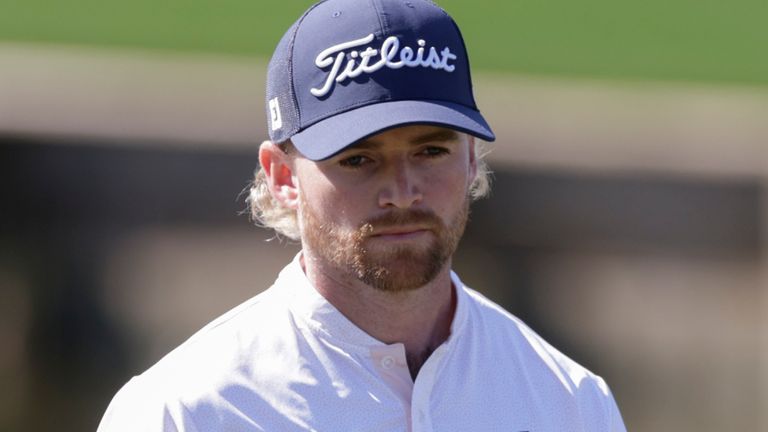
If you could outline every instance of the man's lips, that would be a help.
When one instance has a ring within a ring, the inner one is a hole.
[[[436,215],[429,211],[423,210],[412,210],[405,212],[392,212],[375,217],[365,222],[363,232],[366,237],[372,239],[401,240],[420,237],[431,232],[437,235],[440,230],[441,224],[440,220]]]
[[[427,227],[421,226],[408,226],[404,227],[394,227],[375,230],[369,237],[390,238],[405,238],[414,237],[427,232],[431,230]]]

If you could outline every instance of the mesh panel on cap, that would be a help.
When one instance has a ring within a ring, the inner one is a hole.
[[[294,94],[291,62],[293,43],[297,28],[301,21],[301,18],[287,31],[277,46],[268,66],[266,96],[266,105],[267,123],[270,139],[276,143],[282,143],[288,139],[300,129],[300,117]],[[277,125],[273,122],[274,113],[275,109],[279,110],[278,116],[281,124]]]

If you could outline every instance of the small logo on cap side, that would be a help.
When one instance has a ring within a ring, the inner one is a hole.
[[[347,54],[345,50],[366,45],[373,41],[374,33],[365,37],[332,46],[322,51],[315,59],[315,65],[319,68],[323,69],[333,65],[323,87],[310,89],[311,94],[320,98],[331,92],[334,82],[340,83],[350,78],[354,78],[364,73],[369,74],[379,70],[384,67],[392,69],[399,69],[403,67],[422,67],[445,71],[450,73],[455,70],[455,65],[448,63],[457,59],[448,46],[438,53],[435,47],[426,48],[426,41],[420,38],[417,42],[419,47],[415,50],[407,45],[400,48],[400,40],[396,35],[386,38],[378,50],[369,46],[363,51],[354,50],[349,53],[350,58],[342,70],[342,65]],[[377,56],[381,57],[373,64],[369,64],[370,60]],[[399,61],[394,60],[399,56]]]
[[[278,98],[276,97],[269,101],[269,107],[271,115],[271,127],[273,131],[278,130],[282,128],[282,120],[280,108]]]

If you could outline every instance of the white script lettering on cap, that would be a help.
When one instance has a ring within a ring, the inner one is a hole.
[[[319,89],[313,88],[309,91],[318,98],[325,96],[330,92],[334,82],[340,83],[349,78],[355,78],[364,73],[370,74],[384,67],[392,69],[399,69],[403,67],[422,67],[453,72],[456,67],[448,62],[457,58],[446,46],[439,54],[435,47],[426,48],[426,41],[422,39],[417,40],[419,47],[415,50],[407,45],[400,49],[400,39],[395,36],[388,37],[382,44],[379,50],[369,47],[361,51],[356,50],[349,53],[350,58],[342,70],[341,70],[346,54],[345,50],[369,44],[375,38],[373,33],[363,38],[335,45],[324,50],[316,57],[315,64],[320,69],[333,65],[323,87]],[[380,58],[373,64],[369,64],[372,58],[378,56]],[[399,61],[395,61],[396,57],[399,57]]]

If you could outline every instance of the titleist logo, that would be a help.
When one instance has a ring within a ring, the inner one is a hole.
[[[354,50],[348,53],[350,58],[342,68],[347,53],[346,50],[367,45],[375,38],[373,33],[363,38],[331,46],[320,53],[315,60],[315,65],[319,68],[323,69],[333,65],[322,88],[311,88],[311,94],[319,98],[327,95],[331,90],[335,82],[340,83],[347,79],[357,77],[364,73],[369,74],[379,70],[384,67],[392,69],[399,69],[403,67],[421,67],[450,72],[455,71],[455,66],[449,62],[458,58],[446,47],[438,53],[435,47],[426,48],[426,41],[421,39],[416,42],[419,46],[416,50],[407,46],[400,47],[399,37],[391,36],[386,39],[378,50],[369,46],[364,50]],[[378,60],[371,64],[372,59],[378,56]]]

